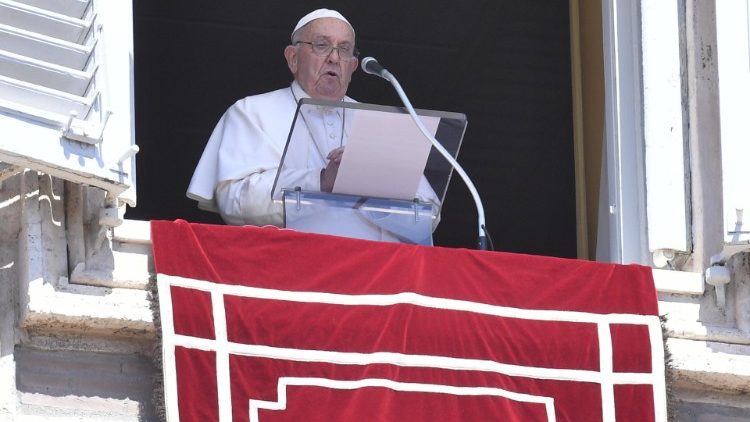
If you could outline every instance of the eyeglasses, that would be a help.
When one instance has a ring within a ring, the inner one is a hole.
[[[302,43],[310,45],[313,53],[319,56],[327,57],[331,54],[333,50],[337,50],[340,59],[346,61],[351,61],[355,59],[359,56],[359,51],[353,46],[346,44],[335,47],[330,43],[326,41],[318,41],[312,42],[300,41],[296,41],[294,45]]]

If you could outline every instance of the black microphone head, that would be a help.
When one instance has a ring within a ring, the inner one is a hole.
[[[382,77],[383,77],[383,71],[385,70],[382,65],[380,65],[376,59],[369,56],[362,59],[361,64],[362,69],[367,73]]]

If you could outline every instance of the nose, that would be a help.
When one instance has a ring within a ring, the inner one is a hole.
[[[341,57],[340,58],[339,48],[337,47],[333,47],[327,58],[330,62],[335,63],[340,61]],[[334,53],[336,53],[335,57],[336,57],[334,60]]]

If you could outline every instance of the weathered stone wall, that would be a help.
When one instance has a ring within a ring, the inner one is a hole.
[[[141,240],[129,235],[127,223],[119,235],[99,223],[99,213],[104,197],[98,190],[67,183],[36,172],[27,171],[3,181],[0,191],[0,300],[0,420],[49,420],[53,417],[81,421],[142,421],[157,420],[152,403],[156,371],[153,364],[154,332],[146,287],[149,277],[148,224],[143,222],[136,229]]]
[[[19,193],[20,176],[0,182],[0,235],[0,421],[8,418],[15,412],[16,402],[15,366],[14,353],[16,335],[18,300],[17,248],[17,240],[20,230],[20,211],[21,199]]]

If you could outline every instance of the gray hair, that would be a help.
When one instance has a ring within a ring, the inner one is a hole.
[[[296,30],[292,35],[291,40],[293,45],[301,41],[304,36],[308,34],[307,33],[309,29],[309,23]]]

